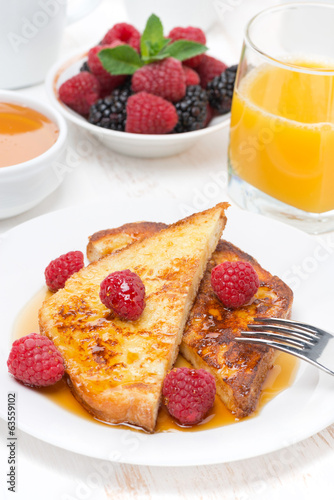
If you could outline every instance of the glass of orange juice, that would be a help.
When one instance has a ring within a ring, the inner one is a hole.
[[[229,193],[233,200],[244,208],[279,218],[311,233],[321,233],[334,229],[334,5],[318,3],[295,3],[282,5],[264,10],[254,17],[247,25],[232,103],[229,151]]]

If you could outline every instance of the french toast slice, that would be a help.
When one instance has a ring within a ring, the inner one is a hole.
[[[240,418],[250,415],[256,408],[264,380],[272,366],[277,350],[264,346],[236,342],[235,338],[257,317],[277,317],[286,318],[290,316],[293,299],[292,291],[283,281],[262,268],[256,260],[227,241],[221,240],[209,263],[201,283],[195,302],[188,319],[180,348],[181,353],[196,368],[203,368],[212,373],[216,380],[217,393],[230,411]],[[237,260],[248,262],[253,266],[259,278],[260,286],[251,304],[232,310],[225,308],[215,294],[211,286],[211,269],[224,261],[235,261]]]
[[[63,356],[70,387],[74,395],[90,413],[100,420],[113,423],[129,423],[153,432],[160,403],[162,385],[165,375],[172,366],[177,356],[185,324],[208,262],[219,240],[226,221],[224,213],[229,204],[221,203],[212,209],[193,215],[170,226],[141,241],[90,264],[67,280],[65,287],[43,303],[39,313],[40,331],[52,340]],[[109,273],[128,268],[141,277],[146,289],[146,306],[140,318],[135,321],[122,321],[101,303],[99,296],[100,283]]]
[[[217,393],[230,411],[240,418],[244,417],[252,413],[256,408],[263,383],[274,361],[275,351],[267,347],[235,342],[235,337],[242,330],[257,316],[268,317],[289,317],[291,310],[293,298],[292,291],[284,282],[261,267],[256,260],[230,243],[221,240],[213,254],[203,278],[186,326],[180,348],[182,355],[197,368],[203,368],[211,372],[216,380]],[[231,261],[242,260],[250,263],[257,272],[261,285],[252,304],[233,311],[224,308],[212,290],[210,282],[212,268],[225,260]],[[111,253],[118,247],[114,243],[119,241],[118,234],[122,235],[126,231],[128,244],[131,238],[131,232],[135,231],[135,226],[139,232],[143,223],[134,223],[130,229],[124,226],[111,230],[99,239],[99,245],[105,253]],[[159,224],[146,223],[151,231],[159,231]],[[89,239],[92,246],[96,240],[93,234]],[[98,246],[95,254],[98,258]],[[141,234],[146,237],[146,230]]]

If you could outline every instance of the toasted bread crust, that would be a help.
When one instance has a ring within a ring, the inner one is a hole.
[[[68,279],[64,288],[45,301],[39,313],[40,331],[51,338],[62,354],[65,361],[66,372],[71,382],[73,394],[97,419],[113,423],[127,423],[139,426],[151,432],[154,430],[161,394],[162,383],[167,372],[172,366],[177,355],[185,324],[207,264],[217,244],[226,221],[224,214],[227,204],[220,204],[213,208],[178,222],[142,241],[136,241],[131,246],[90,264]],[[100,282],[111,272],[127,268],[137,273],[144,283],[146,290],[146,307],[141,317],[136,321],[122,321],[103,305],[99,299]]]
[[[192,310],[189,317],[180,349],[182,354],[197,368],[203,368],[209,371],[215,376],[217,391],[227,408],[240,418],[251,414],[256,408],[262,385],[274,361],[275,352],[271,349],[265,347],[238,343],[234,340],[236,335],[256,316],[289,317],[293,299],[292,291],[282,280],[263,269],[254,258],[239,249],[227,241],[221,241],[218,246],[209,263]],[[210,283],[211,268],[226,260],[243,260],[249,262],[255,269],[261,282],[261,287],[252,305],[242,308],[238,311],[229,311],[223,307],[213,292]],[[116,248],[117,234],[123,231],[124,226],[107,232],[109,237],[100,236],[103,242],[105,251],[111,254]],[[134,223],[131,230],[136,232],[134,225],[140,232],[141,226]],[[150,222],[150,230],[160,230]]]
[[[87,256],[90,262],[95,261],[111,253],[110,250],[110,246],[112,246],[112,252],[123,248],[137,241],[141,241],[146,238],[167,227],[165,223],[149,222],[142,221],[144,222],[127,223],[118,228],[103,230],[97,232],[89,237],[89,242],[87,246]]]

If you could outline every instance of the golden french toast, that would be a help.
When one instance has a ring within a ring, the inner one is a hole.
[[[100,420],[113,423],[129,423],[150,431],[154,430],[160,402],[162,385],[165,375],[172,366],[177,356],[185,324],[208,262],[219,240],[226,221],[224,213],[229,204],[222,203],[211,209],[188,217],[148,237],[93,263],[82,269],[67,280],[65,287],[43,303],[39,313],[40,331],[52,340],[64,358],[66,372],[72,392],[87,410]],[[140,318],[135,321],[125,321],[120,319],[102,304],[99,298],[100,283],[111,272],[128,269],[140,275],[146,290],[146,306]]]
[[[262,385],[273,363],[275,350],[265,347],[235,342],[235,337],[243,329],[257,316],[268,317],[289,317],[293,299],[292,292],[288,286],[277,277],[272,275],[261,267],[254,259],[231,244],[221,240],[209,263],[200,286],[195,302],[187,322],[180,349],[183,356],[197,368],[203,368],[211,372],[216,380],[217,392],[229,410],[240,418],[248,415],[255,410],[261,391]],[[212,289],[210,284],[211,270],[214,266],[226,260],[230,261],[241,260],[249,262],[257,272],[261,285],[252,304],[233,311],[224,308]],[[99,239],[99,244],[105,254],[113,252],[116,248],[113,241],[119,241],[118,234],[127,233],[127,245],[137,223],[133,223],[130,231],[124,226],[114,229],[105,236]],[[153,223],[146,223],[151,231],[157,231],[161,229]],[[93,234],[89,242],[94,245],[95,238]],[[140,231],[142,223],[138,223],[137,230]],[[95,255],[99,258],[97,247]],[[141,234],[146,235],[146,231]]]
[[[288,317],[291,311],[293,296],[291,289],[281,280],[277,276],[273,276],[261,267],[256,260],[230,243],[222,240],[211,258],[201,283],[197,296],[186,325],[180,349],[183,356],[197,368],[203,368],[212,373],[216,380],[217,393],[227,407],[231,411],[239,418],[244,417],[252,413],[256,408],[261,391],[262,385],[272,365],[276,351],[265,346],[258,346],[238,342],[234,339],[256,317]],[[253,266],[259,278],[260,286],[251,304],[234,310],[226,309],[215,294],[211,286],[211,271],[213,267],[225,261],[235,261],[237,260],[247,261]]]
[[[87,246],[87,257],[91,263],[119,249],[121,249],[137,241],[141,241],[151,235],[167,227],[167,224],[152,222],[136,222],[134,223],[127,223],[118,228],[103,230],[95,233],[89,237],[89,242]]]

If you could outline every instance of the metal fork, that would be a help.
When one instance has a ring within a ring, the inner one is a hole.
[[[328,373],[334,376],[334,336],[331,334],[319,328],[306,324],[294,321],[278,318],[259,318],[254,318],[254,323],[248,324],[249,331],[242,331],[240,337],[236,337],[236,341],[251,343],[264,344],[282,351],[296,356],[314,365]]]

